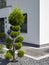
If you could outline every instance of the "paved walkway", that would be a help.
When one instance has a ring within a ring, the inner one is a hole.
[[[42,47],[38,48],[27,46],[23,46],[22,48],[25,52],[25,54],[35,57],[40,57],[46,55],[48,55],[49,53],[49,46]],[[5,46],[4,45],[4,47],[5,47]]]
[[[23,48],[25,52],[25,54],[27,54],[31,56],[38,57],[43,56],[49,54],[49,46],[45,47],[36,48],[32,47],[24,46]]]

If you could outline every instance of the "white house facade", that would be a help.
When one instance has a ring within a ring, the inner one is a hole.
[[[33,44],[33,45],[36,45],[38,46],[49,43],[49,29],[48,28],[49,28],[49,0],[6,0],[6,1],[3,0],[0,0],[0,3],[2,3],[2,5],[0,5],[0,32],[5,32],[7,36],[9,35],[7,33],[9,31],[9,27],[10,26],[8,22],[8,17],[9,15],[15,7],[17,7],[20,8],[24,13],[26,15],[26,20],[25,21],[26,21],[25,25],[24,25],[21,33],[24,36],[24,42],[26,42],[26,45],[27,43]],[[1,23],[4,25],[4,28],[2,27]],[[3,5],[5,5],[4,8]],[[2,22],[4,22],[3,24]],[[5,2],[6,2],[6,5]],[[2,7],[1,7],[2,6]],[[2,29],[3,29],[3,30]]]

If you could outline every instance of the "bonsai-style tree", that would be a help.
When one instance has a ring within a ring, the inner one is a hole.
[[[23,36],[20,35],[20,29],[21,29],[21,25],[24,23],[24,18],[25,18],[25,16],[23,16],[23,12],[19,8],[16,8],[12,11],[12,13],[10,13],[9,17],[8,17],[8,20],[10,24],[10,30],[12,31],[10,32],[10,37],[11,37],[11,39],[9,38],[6,39],[6,46],[9,50],[6,52],[5,57],[6,59],[13,59],[13,61],[15,61],[15,51],[18,50],[18,53],[17,53],[18,57],[23,57],[24,56],[24,51],[23,50],[20,50],[22,46],[22,43],[24,38],[23,38]],[[12,40],[11,40],[12,39]]]

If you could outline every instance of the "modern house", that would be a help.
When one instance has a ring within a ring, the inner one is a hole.
[[[26,42],[26,45],[28,43],[32,44],[36,46],[38,46],[49,43],[49,28],[48,30],[49,26],[49,0],[0,0],[0,32],[5,32],[8,37],[7,31],[8,32],[10,30],[9,26],[10,26],[8,22],[8,17],[12,10],[16,7],[20,8],[20,10],[21,8],[24,13],[23,15],[26,15],[25,22],[22,27],[21,32],[21,33],[24,37],[24,42]]]

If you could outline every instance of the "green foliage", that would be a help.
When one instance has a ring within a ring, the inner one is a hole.
[[[20,9],[17,8],[13,10],[13,12],[9,15],[8,20],[11,25],[10,27],[11,31],[10,31],[10,35],[13,39],[11,44],[11,40],[9,38],[6,41],[7,44],[6,44],[6,46],[9,49],[12,49],[8,51],[7,52],[5,56],[6,59],[11,59],[11,58],[14,60],[15,59],[15,56],[14,56],[15,55],[15,50],[19,50],[22,47],[22,42],[24,38],[22,36],[19,36],[20,35],[20,29],[22,24],[23,24],[24,20],[25,17],[23,16],[23,12]],[[23,50],[18,51],[18,55],[19,57],[23,57],[24,56],[24,51]],[[15,43],[15,38],[16,38],[16,43]],[[14,49],[14,48],[16,48]],[[13,58],[12,57],[13,57]]]
[[[3,46],[4,45],[0,44],[0,53],[4,52],[3,51]]]
[[[6,48],[11,49],[12,48],[12,44],[8,43],[6,44]]]
[[[20,30],[20,26],[19,25],[17,26],[10,26],[10,29],[13,31],[19,31]]]
[[[17,37],[20,33],[19,31],[17,32],[12,31],[10,34],[11,37],[13,38]]]
[[[7,53],[9,52],[13,57],[13,50],[8,50]]]
[[[22,42],[24,39],[24,37],[22,36],[20,36],[16,38],[15,42]]]
[[[22,47],[22,43],[19,42],[14,44],[16,50],[18,50]]]
[[[9,38],[6,38],[6,43],[11,43],[13,41]]]
[[[24,51],[23,50],[19,50],[17,55],[19,56],[17,57],[21,57],[20,58],[24,56]]]
[[[22,25],[22,24],[24,21],[25,16],[24,18],[23,13],[19,8],[15,8],[11,14],[10,14],[8,19],[10,24],[13,25]]]
[[[3,45],[1,43],[0,46],[0,50],[3,49]]]
[[[7,59],[12,59],[13,56],[12,55],[10,52],[6,52],[5,57]]]
[[[0,32],[0,38],[5,38],[6,34],[5,36],[5,33]]]

